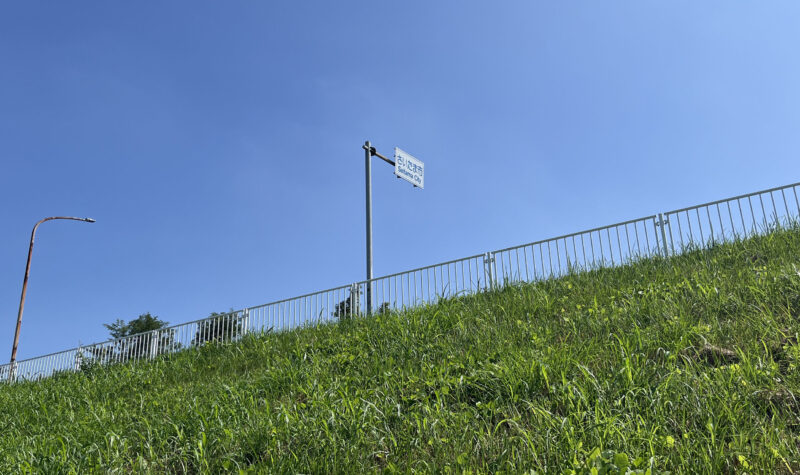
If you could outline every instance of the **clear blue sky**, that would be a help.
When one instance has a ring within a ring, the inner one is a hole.
[[[464,1],[358,2],[5,2],[0,9],[0,311],[0,360],[6,361],[10,352],[30,230],[37,219],[53,215],[91,216],[97,224],[51,221],[39,228],[18,356],[24,358],[106,339],[103,323],[151,312],[172,324],[364,279],[364,140],[370,140],[386,155],[397,145],[426,162],[425,191],[395,178],[388,164],[373,163],[375,275],[379,275],[800,180],[800,5],[796,2],[595,2]]]

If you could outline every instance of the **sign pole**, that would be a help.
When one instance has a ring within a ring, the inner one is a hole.
[[[365,151],[366,213],[366,263],[367,269],[366,298],[366,313],[371,316],[373,307],[372,303],[373,277],[372,209],[371,157],[376,156],[395,168],[395,174],[398,178],[402,178],[411,183],[414,187],[424,188],[424,163],[396,147],[395,152],[395,161],[381,155],[371,144],[368,140],[362,147]]]
[[[366,141],[364,145],[365,153],[366,187],[366,271],[367,277],[366,300],[366,309],[367,315],[371,315],[372,311],[372,291],[373,265],[372,226],[372,198],[371,175],[371,160],[372,150],[370,141]]]

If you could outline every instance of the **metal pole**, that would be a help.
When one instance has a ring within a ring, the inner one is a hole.
[[[10,364],[12,373],[11,375],[13,380],[13,371],[15,366],[16,356],[19,341],[19,337],[28,281],[35,236],[38,226],[46,221],[57,219],[66,219],[94,223],[95,220],[88,218],[62,217],[49,217],[41,220],[36,223],[32,230],[26,266],[19,308],[15,334],[13,344]]]
[[[663,249],[663,253],[665,258],[667,258],[669,254],[666,237],[666,231],[665,229],[666,221],[664,218],[662,213],[659,213],[658,216],[661,234]]]
[[[366,307],[367,315],[371,315],[372,311],[372,294],[373,262],[372,233],[372,208],[371,175],[371,157],[372,153],[370,141],[366,141],[364,145],[365,152],[366,196],[366,271],[367,277],[366,300]]]

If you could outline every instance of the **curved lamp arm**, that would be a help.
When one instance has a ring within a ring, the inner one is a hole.
[[[15,335],[13,343],[11,358],[11,370],[13,376],[14,365],[19,341],[19,337],[24,305],[33,249],[35,236],[38,226],[46,221],[58,219],[81,221],[90,223],[94,223],[95,219],[89,218],[68,217],[62,216],[56,216],[42,219],[35,224],[32,231],[31,236],[23,284],[17,321]]]

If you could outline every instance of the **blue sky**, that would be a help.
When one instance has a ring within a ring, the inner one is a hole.
[[[0,9],[0,316],[0,353],[9,356],[30,231],[36,220],[53,215],[91,216],[97,224],[60,221],[44,223],[37,236],[18,358],[22,359],[107,338],[102,324],[150,312],[173,324],[364,279],[364,140],[370,140],[385,155],[397,145],[426,163],[424,191],[395,178],[390,167],[377,159],[373,164],[375,276],[800,180],[800,5],[795,2],[528,2],[413,1],[409,2],[173,2],[164,4],[133,2],[6,2]]]

